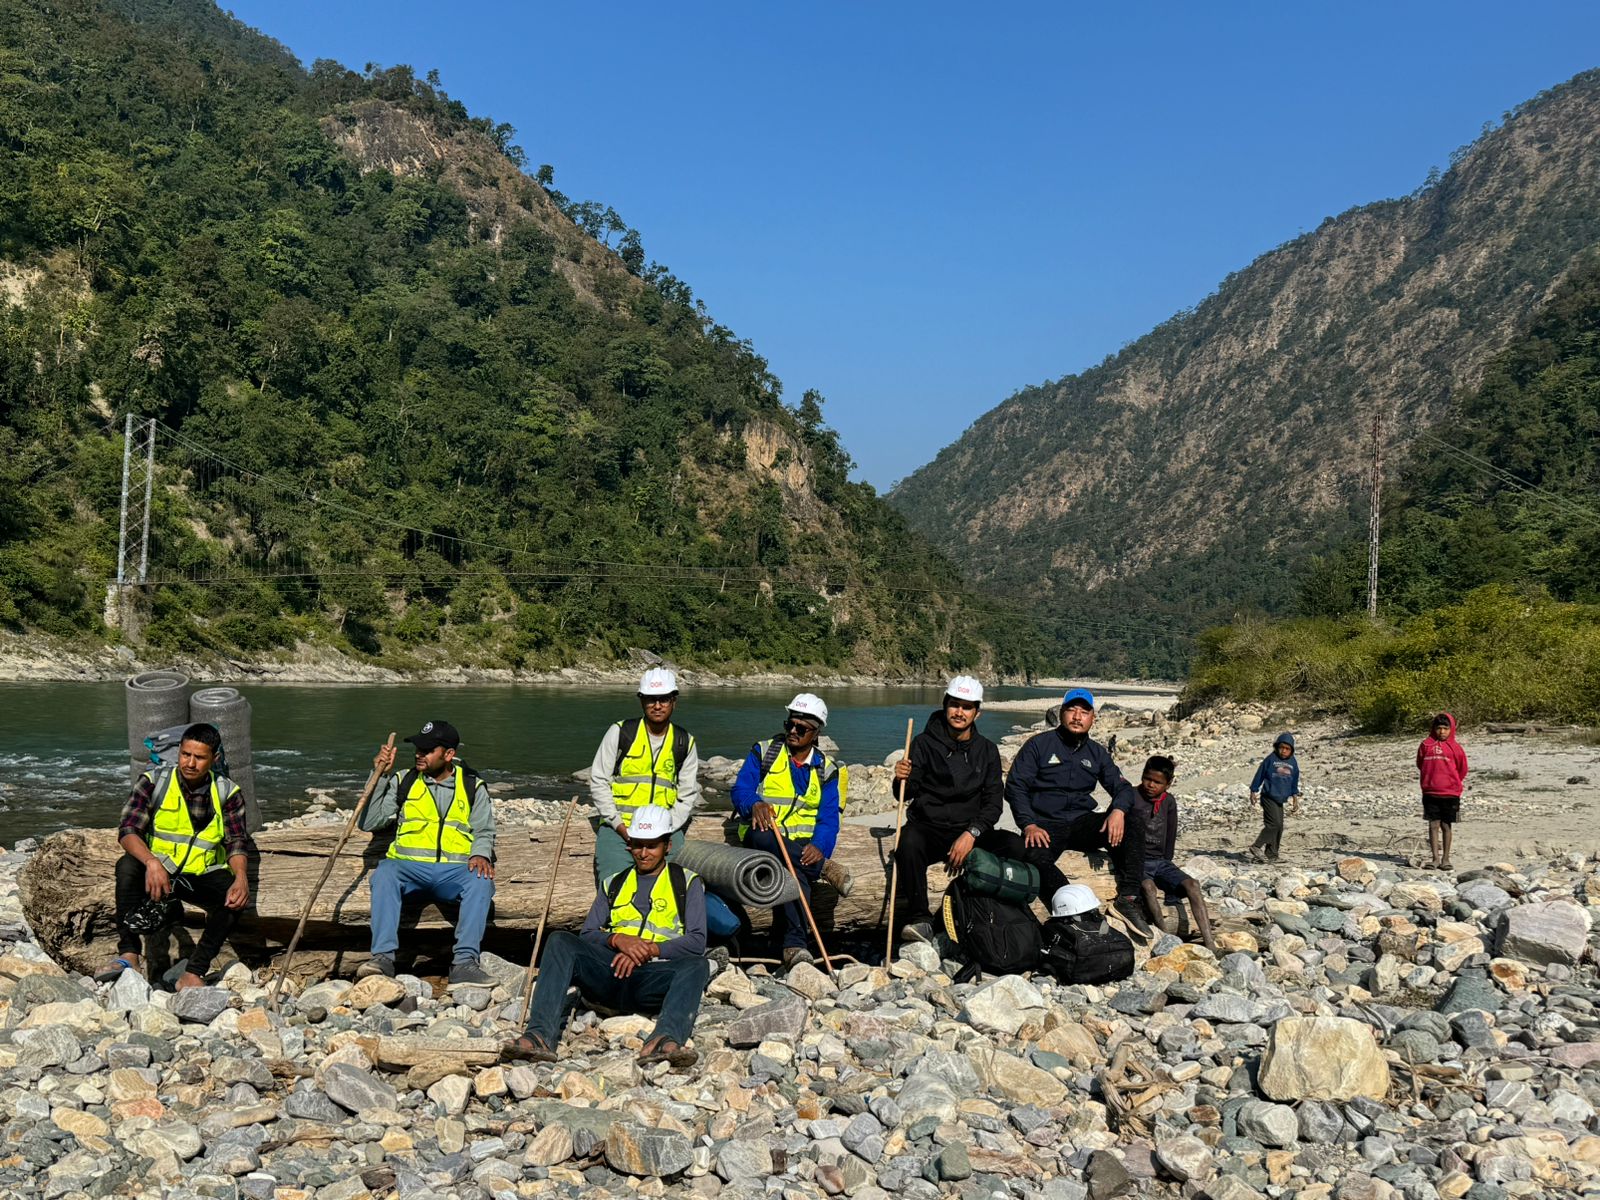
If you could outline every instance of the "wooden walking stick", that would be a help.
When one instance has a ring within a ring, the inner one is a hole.
[[[796,882],[800,901],[825,966],[830,976],[836,973],[824,945],[820,932],[807,899],[805,889],[801,883],[786,846],[786,842],[781,829],[775,827],[773,831],[779,850],[787,867]]]
[[[895,921],[895,902],[898,878],[898,851],[904,813],[906,780],[899,781],[894,854],[886,920],[886,944],[884,964],[887,968],[892,962],[892,950]],[[914,718],[908,718],[903,759],[908,761],[914,729]]]
[[[526,1025],[529,1012],[538,956],[553,900],[553,896],[569,827],[578,802],[578,796],[573,796],[567,809],[551,866],[551,873],[543,908],[534,939],[532,953],[525,977],[522,1002],[518,1025]]]
[[[356,827],[358,821],[377,785],[381,772],[374,766],[345,829],[330,853],[321,875],[308,896],[296,928],[286,950],[282,964],[274,979],[269,999],[269,1007],[273,1012],[277,1012],[281,986],[292,962],[292,958],[320,891],[330,876],[337,858]],[[392,749],[395,743],[396,733],[391,731],[384,748]]]

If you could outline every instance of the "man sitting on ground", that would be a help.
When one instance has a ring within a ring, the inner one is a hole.
[[[687,1045],[711,973],[706,953],[705,886],[696,874],[666,861],[668,841],[673,831],[671,811],[654,805],[635,809],[628,828],[628,847],[634,866],[608,879],[597,895],[579,935],[557,930],[551,937],[544,952],[524,1034],[505,1048],[504,1057],[551,1063],[570,1009],[568,990],[575,983],[583,1000],[616,1013],[658,1012],[656,1027],[640,1052],[640,1065],[668,1062],[675,1070],[691,1066],[698,1057]]]
[[[116,867],[115,886],[118,955],[96,978],[113,981],[126,969],[139,967],[142,935],[129,925],[129,917],[144,905],[173,897],[206,910],[203,934],[175,983],[179,989],[203,986],[203,978],[251,896],[247,872],[248,837],[242,792],[232,781],[212,771],[221,743],[220,733],[212,724],[198,723],[186,729],[180,742],[177,767],[159,766],[143,773],[125,805],[117,833],[124,852]]]

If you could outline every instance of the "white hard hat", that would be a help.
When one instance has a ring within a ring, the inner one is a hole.
[[[673,816],[670,809],[654,805],[645,805],[636,810],[628,826],[628,839],[646,841],[670,835],[674,830]]]
[[[645,696],[660,696],[669,695],[679,690],[675,674],[671,669],[657,667],[646,670],[639,686],[639,694]]]
[[[950,680],[944,693],[954,698],[981,704],[984,694],[983,686],[975,677],[964,675],[959,675]]]
[[[1100,906],[1098,898],[1090,888],[1081,884],[1068,884],[1057,889],[1052,898],[1051,911],[1053,917],[1068,917],[1098,910]]]
[[[808,716],[825,726],[828,719],[828,709],[826,704],[816,695],[809,693],[801,693],[794,698],[788,706],[788,711],[793,714]]]

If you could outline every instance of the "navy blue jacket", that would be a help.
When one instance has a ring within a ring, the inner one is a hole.
[[[1020,748],[1006,780],[1006,797],[1019,830],[1039,822],[1064,823],[1098,807],[1093,789],[1099,783],[1112,797],[1111,809],[1127,813],[1135,801],[1135,789],[1126,781],[1106,749],[1087,735],[1073,740],[1060,726],[1033,737]]]
[[[1285,733],[1276,738],[1273,752],[1261,763],[1250,786],[1251,792],[1280,803],[1285,802],[1299,793],[1299,771],[1296,757],[1292,754],[1286,758],[1280,758],[1276,752],[1276,744],[1285,742],[1292,750],[1294,746],[1293,734]]]

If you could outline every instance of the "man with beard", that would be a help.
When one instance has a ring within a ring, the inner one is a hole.
[[[999,750],[995,744],[975,730],[983,698],[983,686],[976,678],[962,675],[950,680],[940,708],[930,715],[923,731],[912,741],[910,754],[895,765],[897,787],[902,780],[909,808],[895,853],[897,904],[891,919],[902,925],[901,937],[908,941],[932,941],[934,929],[930,916],[927,886],[927,868],[942,859],[952,872],[960,867],[979,839],[990,833],[1001,816],[1003,791]]]

